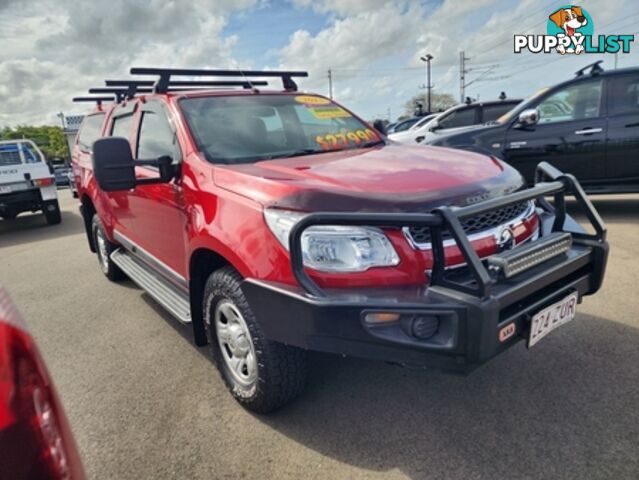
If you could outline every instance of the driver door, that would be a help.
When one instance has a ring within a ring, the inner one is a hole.
[[[520,127],[515,120],[508,131],[505,146],[505,160],[519,170],[530,183],[534,180],[535,166],[542,161],[546,161],[565,172],[574,174],[582,183],[587,185],[605,177],[605,146],[607,123],[604,110],[603,82],[601,77],[566,86],[548,94],[531,107],[539,110],[539,121],[535,126]]]

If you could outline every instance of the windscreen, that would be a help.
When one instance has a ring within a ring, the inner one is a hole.
[[[40,156],[30,144],[20,141],[13,143],[6,143],[0,144],[0,166],[19,165],[23,163],[39,163],[41,160]]]
[[[338,105],[325,98],[312,95],[239,95],[224,97],[204,97],[183,99],[180,104],[199,149],[203,152],[209,161],[228,164],[246,163],[269,159],[291,157],[339,150],[365,148],[381,143],[381,137],[366,124]]]

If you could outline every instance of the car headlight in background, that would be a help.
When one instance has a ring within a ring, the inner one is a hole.
[[[303,233],[301,239],[304,265],[315,270],[326,272],[361,272],[373,267],[382,267],[399,265],[400,258],[385,234],[378,229],[365,227],[345,226],[318,225],[307,228]],[[268,226],[280,243],[288,250],[289,246],[289,234],[294,225],[306,215],[304,213],[275,209],[264,209],[264,215]]]

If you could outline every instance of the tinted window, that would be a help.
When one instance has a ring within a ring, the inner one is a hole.
[[[143,111],[138,142],[138,152],[137,157],[141,159],[153,159],[167,155],[175,159],[175,136],[165,115],[161,112]]]
[[[620,114],[632,112],[639,112],[639,75],[630,76],[616,77],[610,80],[609,109],[609,114]]]
[[[91,150],[93,144],[100,136],[102,125],[104,118],[104,114],[95,114],[87,117],[84,121],[80,130],[78,138],[78,143],[81,148],[86,151]]]
[[[123,137],[129,140],[132,127],[134,117],[132,113],[114,118],[111,132],[111,136],[116,137]]]
[[[462,108],[464,109],[455,110],[451,112],[444,117],[440,120],[438,122],[439,127],[443,129],[461,127],[475,124],[475,120],[476,108]]]
[[[512,109],[517,105],[514,104],[499,104],[495,105],[489,105],[483,107],[483,122],[491,122],[496,120],[503,115]]]
[[[580,83],[575,85],[569,86],[554,93],[541,102],[537,107],[540,114],[540,123],[552,123],[575,120],[594,118],[599,116],[601,93],[601,79],[593,82]]]

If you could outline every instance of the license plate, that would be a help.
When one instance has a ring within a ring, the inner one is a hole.
[[[7,186],[0,186],[0,194],[10,193],[12,191],[11,187]]]
[[[528,344],[529,348],[533,346],[548,334],[560,326],[574,319],[578,297],[577,293],[572,293],[560,301],[546,308],[534,315],[531,321],[530,334]]]

